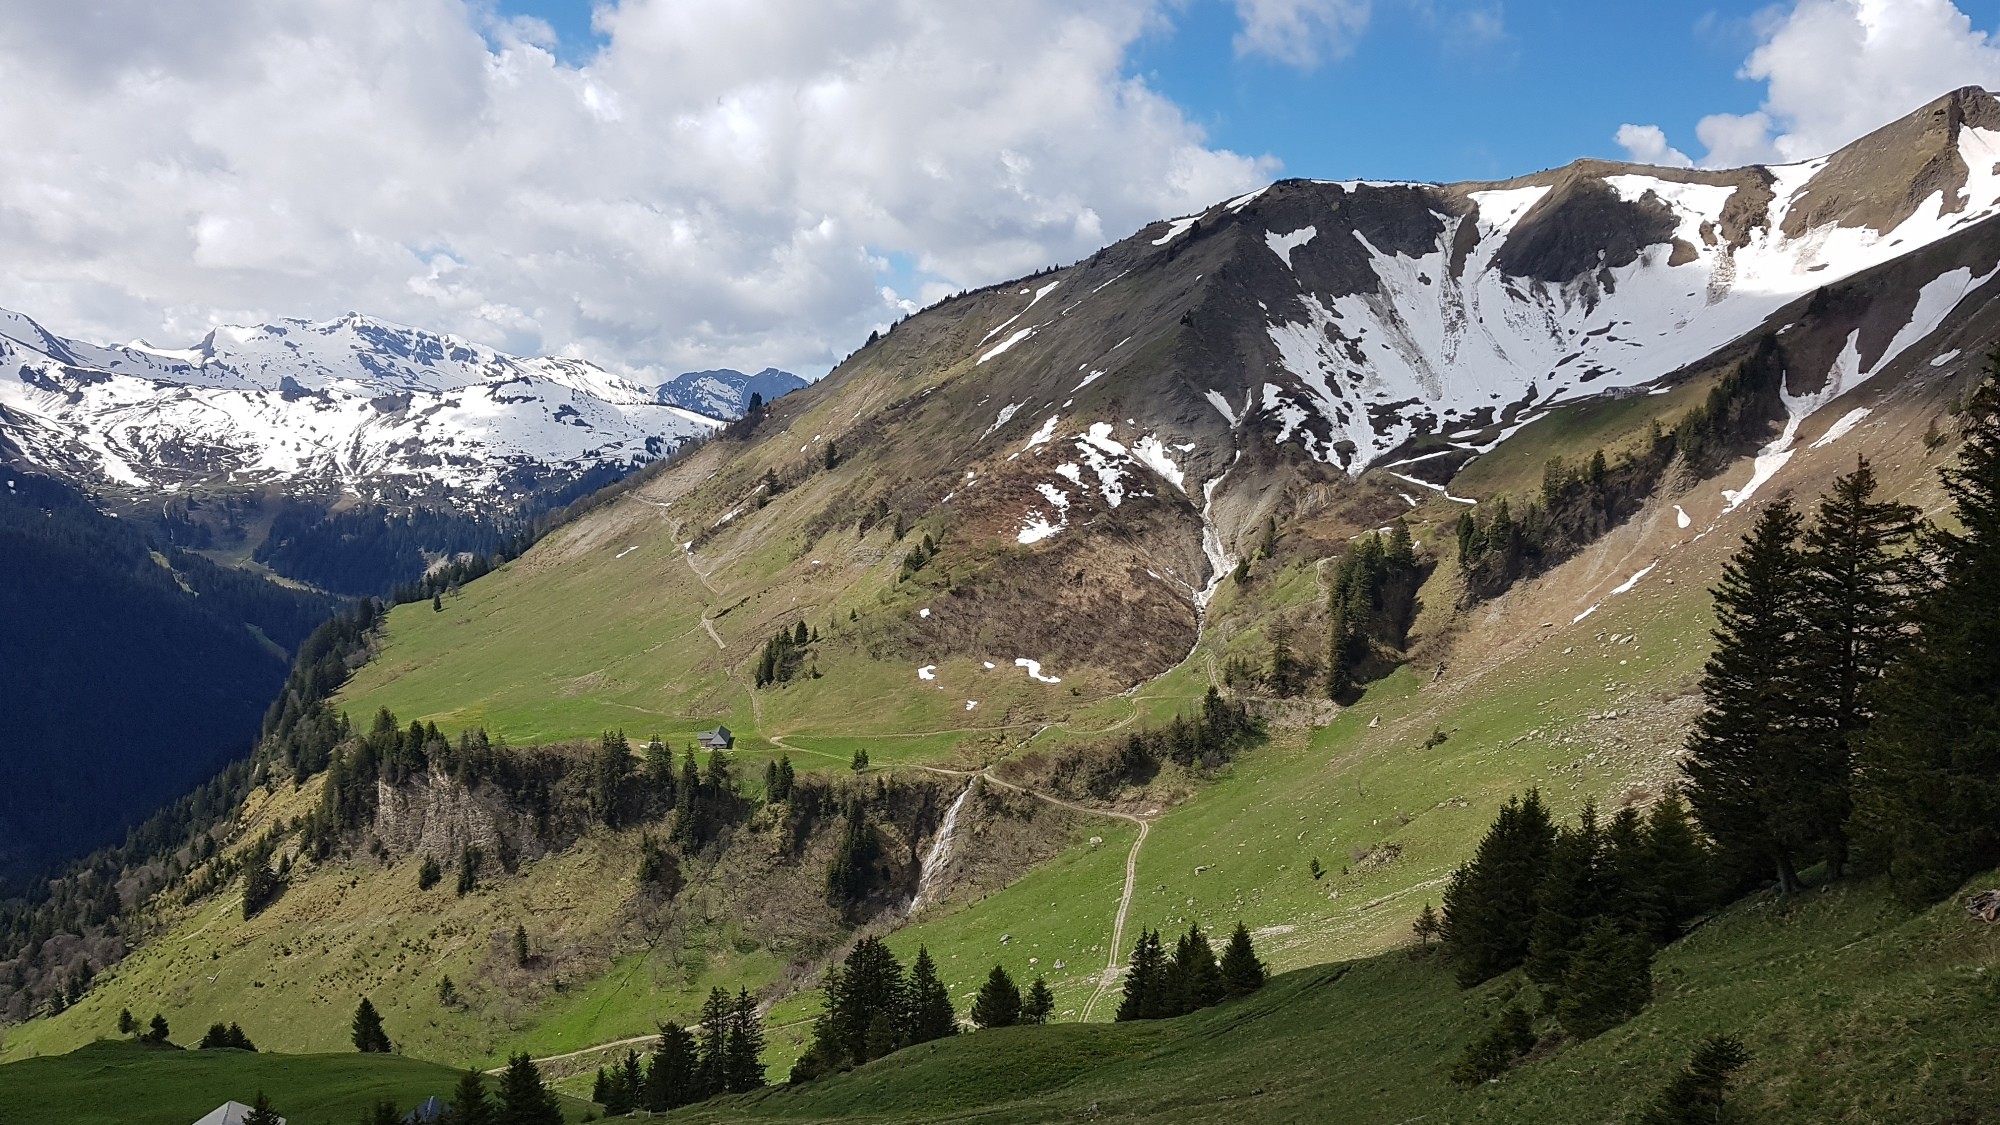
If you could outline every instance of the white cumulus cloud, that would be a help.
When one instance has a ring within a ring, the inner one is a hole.
[[[1669,144],[1664,131],[1657,126],[1625,124],[1621,126],[1616,135],[1616,142],[1625,149],[1632,160],[1643,164],[1679,168],[1692,167],[1693,162],[1687,155]]]
[[[1958,87],[1975,84],[2000,89],[2000,43],[1949,0],[1798,0],[1790,7],[1762,18],[1758,27],[1759,43],[1741,69],[1741,77],[1766,84],[1763,106],[1750,114],[1712,114],[1698,122],[1697,138],[1707,150],[1701,164],[1714,168],[1761,162],[1797,162],[1828,153]],[[1652,130],[1664,152],[1672,153],[1657,126],[1624,126],[1617,139],[1639,160],[1641,150],[1628,141],[1653,144]]]
[[[1176,105],[1124,71],[1128,49],[1173,10],[1170,0],[1013,0],[1000,4],[941,4],[928,0],[621,0],[595,13],[605,44],[579,66],[559,61],[546,23],[496,17],[484,0],[93,0],[12,0],[0,16],[0,135],[8,139],[0,179],[0,303],[82,337],[186,343],[217,322],[364,311],[521,352],[576,354],[640,376],[721,365],[822,370],[875,326],[939,295],[1080,256],[1163,215],[1179,214],[1269,180],[1276,163],[1213,148]],[[1352,4],[1294,4],[1295,9],[1337,13]]]

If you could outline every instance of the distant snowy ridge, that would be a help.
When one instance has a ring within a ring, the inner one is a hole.
[[[518,358],[479,345],[353,314],[325,322],[285,320],[266,325],[218,327],[191,349],[162,349],[140,342],[116,348],[58,338],[24,315],[0,310],[0,431],[29,461],[59,475],[97,485],[170,492],[198,485],[275,484],[305,491],[340,491],[370,499],[446,499],[474,506],[514,500],[541,481],[655,459],[720,424],[699,412],[658,402],[654,390],[574,358]]]
[[[683,373],[661,384],[655,392],[656,401],[694,411],[713,418],[733,420],[746,413],[752,395],[760,395],[766,403],[809,385],[807,380],[791,373],[774,368],[766,368],[751,376],[729,368]]]

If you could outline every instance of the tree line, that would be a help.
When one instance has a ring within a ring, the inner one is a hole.
[[[1158,930],[1143,930],[1128,963],[1121,1002],[1115,1017],[1118,1021],[1171,1018],[1256,991],[1265,983],[1265,968],[1256,956],[1248,929],[1239,922],[1220,960],[1197,924],[1178,938],[1173,953],[1166,953]]]
[[[720,988],[710,990],[699,1024],[693,1030],[672,1022],[663,1025],[650,1058],[642,1063],[636,1052],[628,1051],[622,1062],[596,1072],[592,1100],[603,1106],[607,1116],[620,1116],[638,1110],[660,1112],[694,1104],[725,1093],[743,1093],[766,1085],[762,1055],[764,1044],[762,1021],[751,994],[740,990],[734,998]]]

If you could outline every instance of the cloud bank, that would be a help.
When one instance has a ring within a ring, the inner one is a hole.
[[[2000,90],[2000,44],[1949,0],[1798,0],[1791,9],[1763,18],[1757,28],[1759,43],[1740,71],[1740,77],[1766,84],[1762,108],[1749,114],[1714,114],[1699,120],[1695,135],[1707,152],[1700,162],[1706,168],[1802,161],[1826,154],[1955,88],[1972,84]],[[1615,138],[1635,161],[1677,167],[1692,163],[1656,125],[1624,125]]]
[[[1170,11],[1165,0],[1012,0],[999,4],[940,4],[925,0],[623,0],[596,13],[605,46],[579,67],[559,62],[545,24],[499,18],[482,0],[96,0],[15,0],[0,21],[0,133],[9,143],[0,171],[0,302],[82,338],[187,343],[218,322],[362,311],[468,337],[515,352],[575,354],[639,376],[721,365],[822,371],[874,327],[947,292],[1075,258],[1158,217],[1179,214],[1269,180],[1276,163],[1212,148],[1178,107],[1122,70],[1130,47]],[[1311,59],[1271,40],[1281,62],[1334,57],[1367,5],[1309,0],[1241,0],[1247,37],[1296,24],[1312,35]]]

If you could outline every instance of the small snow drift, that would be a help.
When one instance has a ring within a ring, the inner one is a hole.
[[[1025,669],[1031,678],[1040,682],[1050,684],[1062,683],[1061,679],[1057,677],[1044,675],[1041,663],[1037,660],[1022,658],[1016,658],[1015,665]]]

